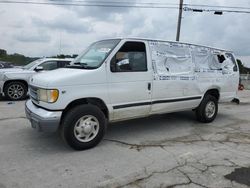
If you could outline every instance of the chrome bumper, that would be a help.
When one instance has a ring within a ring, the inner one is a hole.
[[[26,117],[30,120],[31,124],[31,127],[39,131],[50,132],[56,132],[59,126],[62,113],[62,111],[51,111],[40,108],[34,105],[30,99],[26,101],[25,107]]]

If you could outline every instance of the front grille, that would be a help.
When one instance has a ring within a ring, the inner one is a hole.
[[[37,91],[38,93],[38,87],[37,87],[30,85],[29,86],[29,95],[32,101],[36,103],[40,103],[38,101],[38,96]]]

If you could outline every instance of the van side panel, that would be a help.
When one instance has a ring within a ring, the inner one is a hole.
[[[168,42],[158,41],[149,41],[149,44],[151,52],[151,56],[154,69],[154,75],[152,101],[151,114],[171,112],[189,109],[192,109],[198,106],[201,100],[202,96],[202,92],[200,91],[199,84],[195,73],[195,69],[189,45],[172,43]]]
[[[210,89],[218,89],[220,96],[219,101],[222,102],[230,101],[234,98],[237,98],[237,94],[239,79],[239,72],[237,64],[232,54],[232,53],[220,51],[214,51],[210,49],[208,49],[201,51],[193,50],[193,58],[196,65],[196,71],[200,89],[203,93]]]
[[[218,90],[220,97],[220,101],[229,101],[236,97],[239,78],[239,72],[233,53],[225,51],[202,46],[172,42],[156,41],[149,41],[154,74],[152,101],[151,114],[158,113],[170,112],[188,109],[194,109],[199,105],[204,95],[208,90],[213,89]]]
[[[223,72],[224,77],[225,81],[225,87],[222,87],[221,96],[220,101],[223,102],[231,101],[234,98],[238,98],[237,93],[238,92],[239,78],[240,74],[239,73],[239,68],[237,64],[236,60],[233,53],[227,52],[226,51],[225,55],[228,60],[229,61],[225,63],[225,68],[222,70]]]

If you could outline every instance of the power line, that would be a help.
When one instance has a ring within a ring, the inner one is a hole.
[[[175,3],[170,3],[154,2],[155,3],[148,2],[144,2],[126,1],[120,1],[116,0],[110,1],[99,1],[81,0],[71,0],[72,2],[76,2],[93,3],[98,3],[113,4],[111,3],[120,4],[130,4],[147,5],[152,5],[152,6],[156,5],[160,5],[164,6],[168,5],[173,6],[179,6],[179,4]],[[250,7],[246,7],[232,6],[224,6],[216,5],[198,4],[184,4],[183,2],[183,6],[200,7],[204,7],[221,8],[226,8],[243,9],[250,9]],[[61,1],[59,0],[49,0],[52,2]]]
[[[46,2],[28,1],[8,1],[2,0],[0,3],[7,4],[24,4],[41,5],[55,5],[72,6],[81,6],[98,7],[102,7],[119,8],[151,8],[168,9],[178,9],[178,6],[168,6],[150,5],[152,6],[146,5],[134,5],[118,4],[108,4],[100,2],[99,4],[99,2],[95,4],[91,3],[68,3],[56,1],[50,2]]]
[[[236,13],[244,13],[249,14],[250,12],[250,11],[238,10],[222,9],[200,9],[196,8],[184,7],[183,10],[186,11],[201,12],[219,12],[223,13],[221,12]]]
[[[73,2],[78,2],[91,3],[114,4],[125,4],[142,5],[147,5],[156,6],[154,5],[163,6],[179,6],[179,4],[173,3],[168,3],[156,2],[152,3],[147,2],[143,2],[125,1],[98,1],[80,0],[70,0]],[[184,4],[183,2],[183,6],[198,7],[205,7],[218,8],[222,8],[239,9],[250,9],[250,7],[246,7],[232,6],[224,6],[216,5],[198,4]],[[53,2],[59,1],[61,0],[49,0]]]
[[[246,7],[232,6],[225,6],[213,5],[199,4],[184,4],[182,5],[189,7],[187,6],[196,7],[206,7],[210,8],[208,7],[215,8],[221,8],[224,9],[222,8],[237,9],[250,9],[250,7]]]
[[[161,3],[157,2],[153,3],[143,2],[134,2],[136,3],[125,1],[101,1],[79,0],[73,0],[70,2],[64,2],[57,0],[51,0],[47,2],[31,1],[18,1],[14,0],[12,1],[4,0],[0,0],[0,3],[5,4],[22,4],[43,5],[52,5],[73,6],[77,6],[96,7],[117,8],[133,8],[164,9],[179,9],[179,8],[178,4],[170,3]],[[183,4],[183,10],[185,11],[202,12],[218,12],[239,13],[250,13],[250,11],[246,11],[246,10],[250,10],[250,7],[225,6],[219,6],[200,4]],[[204,7],[211,8],[213,9],[199,8],[191,8],[193,7]],[[215,8],[219,8],[220,9],[215,9]]]
[[[155,3],[147,2],[143,2],[127,1],[97,1],[81,0],[70,0],[73,2],[77,2],[90,3],[94,3],[115,4],[113,3],[118,4],[131,4],[136,5],[134,4],[143,5],[150,5],[152,6],[157,5],[168,6],[166,5],[171,6],[178,6],[178,4],[174,3],[167,3],[153,2]],[[52,2],[61,1],[59,0],[49,0]]]

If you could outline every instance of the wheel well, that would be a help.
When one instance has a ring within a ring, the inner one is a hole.
[[[24,80],[8,80],[4,83],[3,90],[4,90],[7,85],[12,82],[20,82],[24,84],[27,88],[28,90],[28,83]]]
[[[62,118],[63,120],[63,118],[68,111],[72,108],[79,105],[86,104],[91,104],[96,106],[101,109],[101,110],[104,114],[107,119],[109,119],[109,114],[108,109],[106,105],[103,101],[104,100],[102,100],[98,98],[81,98],[83,99],[78,99],[73,101],[67,105],[67,106],[64,110],[62,116],[61,120]]]
[[[214,96],[218,101],[220,97],[219,90],[217,89],[212,89],[208,90],[205,94],[206,96],[208,94]]]

